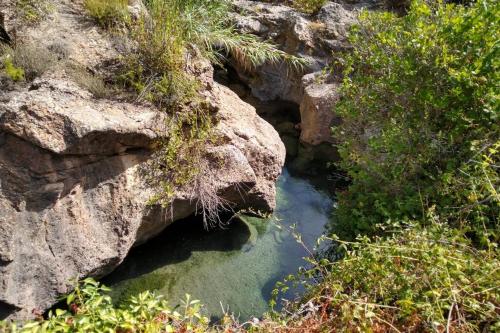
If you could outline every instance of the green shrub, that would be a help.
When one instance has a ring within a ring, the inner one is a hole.
[[[47,320],[37,321],[25,323],[20,326],[0,322],[0,331],[7,333],[72,332],[147,332],[151,333],[158,332],[203,332],[207,330],[209,320],[200,314],[201,306],[198,301],[192,300],[190,296],[186,294],[186,300],[182,302],[181,308],[176,311],[170,308],[165,301],[148,291],[132,297],[118,308],[113,306],[111,298],[108,294],[108,288],[91,279],[85,279],[66,299],[67,309],[57,309],[49,313]]]
[[[97,22],[97,23],[103,27],[108,28],[126,23],[129,19],[128,6],[128,0],[109,0],[105,1],[99,0],[85,0],[84,4],[85,8],[91,17],[92,16]]]
[[[345,253],[342,260],[332,262],[324,258],[311,261],[313,268],[304,272],[298,280],[309,288],[308,294],[295,310],[291,308],[280,318],[289,332],[302,326],[314,327],[316,331],[347,332],[492,332],[500,329],[500,322],[497,312],[499,308],[500,291],[498,287],[500,261],[497,248],[492,246],[490,250],[476,250],[462,233],[439,222],[437,217],[430,213],[427,227],[412,225],[402,229],[398,224],[391,227],[398,231],[386,238],[377,238],[372,240],[367,237],[360,237],[354,242],[346,242],[334,237],[330,240]],[[308,312],[301,304],[308,304]],[[283,283],[281,288],[289,288]],[[275,327],[274,331],[281,331]]]
[[[303,12],[312,14],[318,12],[321,8],[327,1],[328,0],[291,0],[291,5],[295,8]]]
[[[346,192],[339,195],[339,222],[344,227],[359,232],[369,231],[376,224],[386,221],[420,218],[427,208],[435,205],[439,215],[450,223],[472,229],[481,241],[486,237],[497,237],[500,210],[499,143],[500,107],[499,103],[500,61],[498,18],[500,14],[499,1],[481,0],[467,7],[434,1],[414,1],[407,15],[400,17],[390,13],[366,12],[361,15],[359,25],[354,28],[350,38],[354,51],[345,55],[341,64],[345,69],[342,100],[335,108],[335,112],[342,117],[343,123],[334,129],[342,159],[340,166],[347,171],[353,182]]]

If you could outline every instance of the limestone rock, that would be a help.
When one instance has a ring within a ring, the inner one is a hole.
[[[8,90],[0,90],[0,318],[29,318],[53,305],[61,295],[71,290],[72,280],[89,276],[100,277],[110,272],[121,263],[131,248],[155,236],[173,221],[189,216],[199,208],[199,192],[183,189],[175,193],[170,207],[151,206],[146,203],[154,193],[144,178],[144,171],[152,154],[151,147],[155,140],[168,134],[163,127],[165,115],[150,105],[96,98],[76,84],[61,69],[52,69],[30,84],[16,84]],[[199,72],[216,120],[215,131],[221,142],[210,148],[202,162],[209,166],[210,174],[205,185],[235,208],[252,208],[269,211],[275,207],[275,182],[284,164],[285,150],[277,132],[257,115],[254,108],[240,100],[236,94],[213,82],[210,66],[195,63],[194,70]],[[67,58],[95,71],[116,58],[118,53],[110,39],[82,15],[81,1],[54,0],[51,14],[37,27],[21,26],[18,30],[19,38],[49,48],[55,40],[62,40],[67,46]],[[12,17],[13,1],[5,0],[7,16]]]
[[[146,205],[153,193],[140,173],[151,154],[150,146],[156,136],[153,130],[162,117],[153,109],[109,101],[97,101],[83,91],[67,89],[72,83],[50,76],[37,81],[41,88],[35,91],[27,89],[11,92],[14,97],[1,106],[0,131],[0,307],[14,306],[18,317],[29,317],[32,311],[43,311],[53,304],[60,295],[70,290],[72,279],[88,276],[101,276],[110,272],[123,260],[132,246],[143,242],[159,233],[171,222],[186,217],[196,211],[198,198],[189,193],[178,192],[168,210]],[[273,209],[275,204],[275,182],[284,163],[285,150],[278,135],[270,125],[257,116],[255,110],[226,88],[215,85],[213,93],[216,105],[220,108],[216,130],[226,143],[212,148],[208,153],[222,157],[223,164],[212,163],[211,184],[219,195],[239,208],[253,208],[268,211]]]
[[[53,74],[36,80],[28,90],[10,92],[6,97],[8,102],[0,105],[0,128],[5,131],[51,152],[66,155],[111,154],[133,148],[148,148],[157,137],[161,115],[157,111],[130,104],[103,100],[93,100],[92,95],[65,77]]]
[[[264,3],[246,0],[235,0],[235,5],[239,13],[234,15],[236,27],[242,31],[255,34],[273,42],[281,49],[290,54],[308,59],[310,64],[302,71],[291,70],[284,65],[264,65],[250,71],[240,67],[237,63],[232,63],[241,80],[249,86],[254,96],[263,101],[269,101],[279,99],[293,102],[300,105],[301,117],[301,142],[314,145],[331,142],[330,126],[335,123],[332,108],[338,98],[338,88],[341,78],[337,75],[326,75],[320,71],[334,59],[336,53],[349,50],[347,39],[349,27],[355,23],[358,9],[373,6],[375,1],[328,2],[314,15],[307,15],[285,5]]]
[[[128,11],[130,16],[133,20],[137,20],[143,17],[148,18],[149,16],[148,10],[142,0],[129,0],[128,3]]]
[[[339,84],[331,83],[333,84],[312,84],[306,87],[304,97],[300,106],[301,120],[301,134],[300,138],[302,142],[308,143],[313,145],[317,145],[324,142],[332,142],[331,128],[337,120],[333,111],[333,107],[339,98]]]
[[[217,85],[215,89],[216,93],[219,97],[219,105],[221,105],[219,112],[220,121],[217,130],[223,138],[229,141],[238,149],[242,151],[255,173],[256,181],[256,185],[248,191],[249,202],[252,202],[253,208],[268,211],[274,207],[275,203],[275,184],[277,177],[281,174],[281,170],[284,163],[286,152],[284,145],[280,139],[278,134],[272,126],[257,115],[255,108],[240,100],[236,94],[225,87]],[[234,112],[243,108],[248,112]]]
[[[263,65],[251,71],[241,68],[236,62],[234,65],[243,81],[247,83],[255,96],[262,100],[282,99],[300,104],[302,100],[304,88],[302,81],[303,75],[320,70],[332,59],[333,53],[349,49],[347,41],[348,28],[355,22],[357,6],[328,2],[315,16],[307,15],[285,5],[264,3],[247,0],[234,0],[235,5],[239,13],[234,15],[236,26],[241,31],[258,35],[265,40],[270,40],[287,53],[305,58],[310,62],[303,71],[293,71],[283,65]]]

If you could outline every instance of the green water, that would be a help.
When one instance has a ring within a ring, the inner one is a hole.
[[[278,182],[277,209],[273,217],[265,220],[251,217],[236,219],[224,230],[205,231],[200,220],[190,219],[177,222],[167,229],[165,233],[145,245],[134,249],[121,266],[103,281],[113,288],[113,299],[118,302],[131,295],[147,290],[153,290],[162,295],[175,307],[187,292],[206,305],[206,314],[215,319],[221,316],[223,308],[239,315],[242,320],[261,315],[268,310],[268,302],[275,283],[305,264],[303,257],[307,255],[305,249],[297,243],[291,234],[289,227],[293,225],[302,236],[305,243],[312,247],[316,240],[324,231],[325,226],[329,220],[333,203],[327,194],[317,190],[306,180],[292,177],[285,169]]]

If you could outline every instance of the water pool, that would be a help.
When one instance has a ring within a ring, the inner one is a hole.
[[[206,305],[207,314],[215,320],[223,313],[223,309],[233,312],[242,320],[261,315],[268,310],[268,302],[276,282],[288,275],[296,272],[299,267],[305,265],[303,258],[307,253],[305,249],[297,243],[290,231],[290,226],[295,226],[295,230],[300,233],[305,244],[312,247],[319,236],[323,233],[332,213],[333,203],[329,195],[314,188],[308,180],[294,177],[285,169],[277,184],[277,208],[275,214],[267,219],[244,216],[237,218],[224,230],[205,231],[200,220],[193,218],[177,222],[171,226],[160,236],[133,250],[123,263],[110,275],[102,281],[113,289],[112,296],[117,303],[132,295],[148,290],[164,295],[171,305],[176,306],[187,292]]]

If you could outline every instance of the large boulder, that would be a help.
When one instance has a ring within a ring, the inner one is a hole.
[[[172,222],[195,213],[199,199],[196,192],[181,190],[174,196],[172,206],[164,209],[146,204],[154,193],[143,176],[162,116],[152,108],[103,100],[97,102],[91,96],[63,78],[45,77],[38,80],[36,90],[26,89],[9,93],[12,98],[0,106],[0,231],[0,311],[24,317],[44,310],[52,305],[60,295],[70,290],[72,280],[88,276],[102,276],[112,271],[125,257],[132,246],[143,242],[156,235]],[[249,208],[271,211],[275,205],[275,182],[284,163],[285,149],[274,129],[257,115],[254,109],[226,88],[215,85],[212,93],[219,109],[216,133],[224,144],[210,148],[206,158],[211,168],[208,186],[234,208]],[[211,163],[210,154],[216,154],[224,163]]]
[[[110,272],[121,263],[131,248],[155,236],[173,222],[197,212],[207,190],[233,209],[253,209],[268,212],[275,208],[275,182],[284,164],[285,148],[275,130],[257,115],[254,108],[243,102],[230,90],[213,82],[211,68],[205,64],[201,66],[206,97],[210,102],[215,121],[215,133],[218,144],[211,146],[200,163],[209,169],[198,181],[205,187],[198,189],[188,186],[176,192],[169,207],[147,204],[155,192],[144,176],[148,169],[155,141],[169,134],[164,127],[165,115],[150,105],[107,99],[98,99],[81,87],[61,68],[50,70],[30,84],[17,84],[0,91],[0,318],[30,318],[42,312],[54,304],[61,295],[71,290],[73,280],[89,276],[100,277]],[[54,40],[64,40],[69,59],[95,71],[118,55],[106,36],[83,18],[79,2],[57,0],[48,18],[37,27],[19,29],[18,36],[48,48]]]

